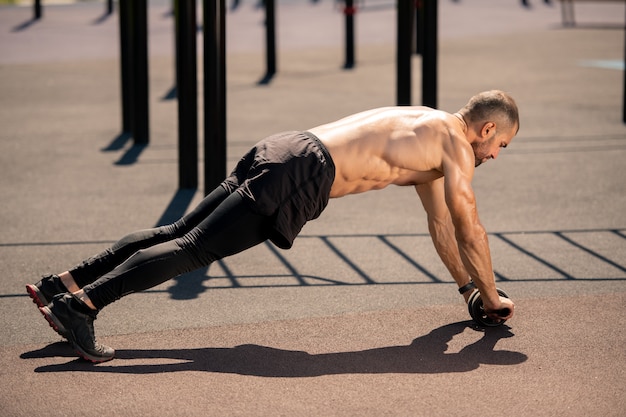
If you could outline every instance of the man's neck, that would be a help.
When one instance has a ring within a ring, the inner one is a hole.
[[[468,126],[462,114],[460,113],[454,113],[453,115],[459,120],[463,131],[467,136],[468,130]]]

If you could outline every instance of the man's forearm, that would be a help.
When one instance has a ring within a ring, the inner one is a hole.
[[[466,285],[470,282],[470,277],[461,259],[452,222],[448,219],[447,223],[433,220],[429,221],[429,230],[433,243],[438,254],[444,265],[460,288]],[[467,302],[469,295],[465,297]]]
[[[488,308],[493,305],[498,305],[499,301],[499,296],[496,289],[487,234],[481,226],[477,226],[480,228],[471,235],[475,237],[471,239],[464,238],[457,233],[457,239],[459,243],[459,248],[460,258],[467,272],[474,282],[480,292],[484,305]]]

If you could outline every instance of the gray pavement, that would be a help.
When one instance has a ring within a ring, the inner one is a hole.
[[[117,17],[102,18],[104,6],[98,2],[46,7],[43,21],[31,22],[29,7],[0,7],[0,188],[2,192],[0,254],[4,272],[0,280],[0,406],[7,417],[40,414],[78,416],[99,413],[126,416],[161,415],[311,415],[494,416],[622,416],[626,414],[625,304],[626,300],[626,129],[622,121],[624,3],[576,4],[578,28],[561,28],[559,5],[548,7],[536,0],[528,11],[512,0],[440,1],[440,6],[440,108],[455,112],[473,93],[492,88],[508,90],[518,101],[522,119],[520,134],[499,158],[478,169],[474,183],[481,219],[488,229],[498,283],[517,301],[517,314],[504,328],[483,332],[474,329],[452,281],[435,255],[418,199],[410,189],[394,188],[332,201],[320,219],[308,224],[292,250],[284,252],[266,244],[107,307],[95,322],[98,338],[119,350],[115,361],[95,366],[80,361],[43,320],[23,289],[43,273],[59,272],[106,247],[127,232],[173,219],[201,199],[200,192],[177,191],[176,102],[165,98],[173,85],[172,30],[167,1],[150,2],[150,38],[151,144],[141,152],[115,140],[120,133]],[[262,14],[251,0],[228,14],[228,161],[230,167],[253,142],[275,131],[306,128],[367,108],[394,104],[394,2],[367,0],[357,19],[357,68],[344,72],[341,18],[331,2],[279,1],[279,73],[269,87],[255,85],[263,73]],[[419,104],[419,57],[415,57],[414,103]]]

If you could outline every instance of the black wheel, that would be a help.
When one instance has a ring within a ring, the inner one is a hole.
[[[498,326],[503,324],[506,320],[495,320],[487,316],[484,310],[482,300],[479,291],[475,291],[470,297],[468,301],[468,307],[469,313],[473,320],[480,325],[489,327],[493,327]],[[497,289],[498,294],[502,297],[509,298],[507,294],[501,289]],[[509,312],[501,312],[505,315]]]

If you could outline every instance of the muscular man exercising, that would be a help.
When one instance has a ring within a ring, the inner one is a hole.
[[[513,315],[514,302],[497,295],[487,235],[479,220],[471,182],[476,166],[498,156],[500,150],[509,144],[519,129],[518,109],[513,99],[504,92],[494,90],[475,95],[461,110],[453,114],[424,107],[386,107],[363,112],[301,132],[287,132],[271,136],[258,143],[239,162],[231,174],[192,211],[173,224],[131,233],[103,252],[60,274],[43,277],[38,283],[25,286],[28,292],[52,327],[70,342],[81,357],[94,362],[113,359],[114,350],[95,341],[93,322],[98,311],[125,295],[153,287],[181,274],[206,266],[216,260],[242,251],[269,239],[279,247],[288,249],[306,222],[318,217],[330,199],[381,188],[391,185],[414,186],[428,215],[429,231],[437,251],[467,301],[475,285],[480,292],[486,312],[497,319],[496,312],[507,311],[506,320]]]

